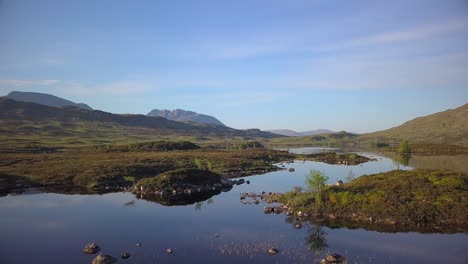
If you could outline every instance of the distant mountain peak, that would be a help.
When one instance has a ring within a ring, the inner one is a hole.
[[[87,110],[94,110],[87,105],[83,103],[77,103],[55,96],[50,94],[34,92],[26,92],[12,91],[5,97],[16,101],[31,102],[36,103],[48,106],[57,107],[72,106]]]
[[[287,136],[292,137],[308,136],[312,135],[329,133],[333,133],[335,132],[327,129],[321,129],[299,132],[287,129],[275,129],[273,130],[267,130],[267,131],[275,134]]]
[[[224,124],[214,117],[212,116],[201,114],[191,111],[180,109],[168,110],[166,109],[162,110],[154,109],[147,114],[149,116],[158,116],[163,117],[170,120],[182,122],[191,122],[200,123],[213,124],[217,125],[226,126]]]

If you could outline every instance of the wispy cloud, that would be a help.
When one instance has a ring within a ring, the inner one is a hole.
[[[465,29],[466,31],[468,28],[468,19],[460,19],[458,20],[453,20],[435,24],[423,25],[404,30],[398,30],[379,33],[359,38],[345,40],[338,43],[331,43],[317,47],[312,47],[309,51],[320,52],[328,52],[354,48],[398,42],[404,41],[419,40],[434,37],[443,34]]]
[[[8,86],[15,87],[37,86],[47,86],[54,85],[60,83],[60,80],[53,80],[55,79],[47,80],[26,80],[6,79],[2,79],[4,80],[0,80],[0,87],[8,88]]]
[[[271,34],[260,34],[256,37],[242,39],[242,42],[225,39],[220,39],[209,37],[199,49],[199,54],[217,59],[241,59],[262,56],[283,54],[290,53],[321,53],[348,50],[352,50],[356,48],[388,44],[406,41],[417,41],[427,39],[448,33],[456,32],[462,30],[468,30],[468,19],[459,19],[419,25],[403,29],[398,29],[382,32],[378,32],[365,36],[336,40],[332,42],[324,43],[317,43],[315,34],[317,34],[316,29],[306,28],[292,32],[286,31],[270,33]]]

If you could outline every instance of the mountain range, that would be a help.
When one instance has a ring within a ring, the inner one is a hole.
[[[150,116],[134,114],[115,114],[97,110],[87,110],[73,106],[55,107],[35,103],[12,100],[6,97],[0,97],[0,123],[7,124],[14,127],[7,127],[6,125],[0,129],[0,133],[5,132],[10,134],[13,130],[16,134],[38,132],[47,133],[36,127],[42,127],[51,128],[58,123],[59,129],[55,129],[54,133],[63,134],[75,134],[79,131],[88,130],[97,126],[104,127],[110,127],[109,124],[116,125],[122,127],[129,127],[148,128],[153,129],[150,133],[157,134],[173,135],[212,136],[223,137],[272,138],[281,136],[269,132],[265,132],[257,129],[240,130],[218,125],[180,122],[171,120],[157,116]],[[25,125],[24,122],[30,122]]]
[[[320,129],[307,131],[301,132],[297,132],[292,130],[286,129],[275,129],[273,130],[267,130],[265,131],[280,135],[291,137],[297,137],[314,135],[321,134],[331,133],[335,133],[336,132],[326,129]]]
[[[76,135],[86,130],[91,136],[94,128],[107,128],[106,133],[110,132],[109,127],[113,128],[113,133],[118,130],[114,126],[126,131],[130,129],[135,138],[151,135],[183,136],[200,137],[208,136],[223,137],[261,138],[268,139],[276,138],[277,143],[312,144],[330,141],[342,141],[357,144],[366,144],[370,142],[382,142],[395,143],[401,140],[408,140],[414,143],[426,143],[468,145],[468,104],[452,109],[421,117],[416,118],[396,127],[381,131],[359,135],[346,132],[338,132],[322,129],[300,132],[285,129],[265,131],[256,129],[240,130],[227,127],[214,117],[179,109],[171,111],[167,110],[153,110],[147,115],[128,114],[124,115],[95,110],[85,104],[77,103],[51,95],[39,93],[25,92],[12,92],[4,97],[0,97],[0,135],[17,135],[26,134],[37,135],[41,134],[54,135]],[[147,129],[142,131],[141,127]]]
[[[214,117],[212,116],[201,114],[194,112],[180,109],[170,110],[162,110],[154,109],[148,113],[147,116],[158,116],[163,117],[170,120],[182,122],[190,122],[201,123],[212,124],[216,125],[225,126],[224,124]]]

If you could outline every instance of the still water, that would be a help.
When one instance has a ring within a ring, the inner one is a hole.
[[[241,205],[238,194],[245,192],[276,191],[285,192],[296,186],[305,186],[305,176],[312,169],[323,170],[330,179],[330,184],[343,179],[348,175],[358,176],[396,169],[412,169],[398,164],[387,157],[366,153],[359,153],[376,158],[372,161],[354,166],[329,165],[324,163],[297,161],[284,166],[295,168],[295,172],[278,171],[246,178],[252,183],[233,187],[231,191],[219,194],[204,202],[183,206],[164,206],[156,203],[138,199],[130,193],[113,193],[101,195],[71,195],[39,192],[34,190],[18,195],[10,195],[0,198],[0,263],[90,263],[95,256],[81,253],[82,248],[89,242],[96,242],[104,253],[117,257],[124,251],[133,255],[127,260],[120,259],[118,263],[231,263],[251,262],[262,263],[318,263],[327,252],[336,252],[346,256],[349,263],[446,263],[468,263],[468,236],[464,234],[385,233],[359,229],[333,228],[305,223],[300,230],[285,221],[287,216],[274,214],[264,215],[262,205]],[[279,254],[271,257],[267,251],[272,246],[280,250]],[[308,149],[289,150],[312,153],[320,150]],[[169,255],[164,251],[171,247],[175,254]],[[135,243],[142,243],[138,248]]]

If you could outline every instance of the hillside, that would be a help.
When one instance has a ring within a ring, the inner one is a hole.
[[[208,141],[216,138],[219,143],[229,139],[239,139],[272,138],[280,136],[271,133],[253,129],[249,130],[236,130],[228,127],[204,124],[178,122],[159,117],[150,117],[143,115],[120,115],[96,110],[92,111],[82,109],[75,107],[52,107],[34,103],[22,102],[0,97],[0,136],[1,146],[17,146],[36,145],[59,146],[71,144],[75,146],[116,142],[136,142],[158,140],[177,140]]]
[[[214,117],[212,116],[201,114],[194,112],[180,109],[170,110],[162,110],[154,109],[147,114],[149,116],[156,116],[163,117],[170,120],[181,122],[190,122],[210,124],[225,126],[224,124]]]
[[[360,140],[365,142],[370,141],[379,141],[391,143],[397,142],[401,140],[408,140],[414,143],[452,144],[459,145],[468,145],[468,103],[460,107],[413,119],[399,126],[385,130],[361,135]]]
[[[296,137],[290,137],[276,138],[269,141],[267,145],[276,146],[315,146],[334,147],[348,145],[355,145],[358,139],[358,135],[344,131],[333,133],[328,133],[308,136]]]
[[[43,93],[31,92],[25,92],[13,91],[5,97],[11,99],[18,101],[38,103],[39,104],[55,107],[73,106],[88,110],[92,110],[92,108],[87,105],[83,103],[75,103],[71,101],[52,95]]]

